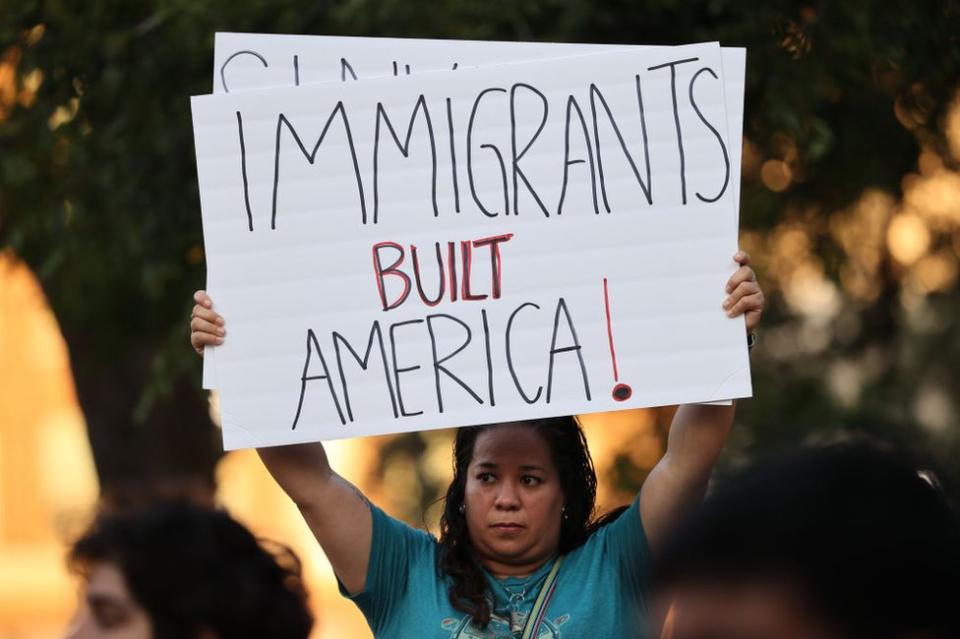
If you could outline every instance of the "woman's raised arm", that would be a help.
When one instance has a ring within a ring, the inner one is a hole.
[[[668,437],[667,451],[648,476],[640,491],[640,512],[648,541],[654,552],[672,527],[687,510],[698,505],[704,496],[709,478],[733,423],[735,406],[689,404],[679,407],[673,419]],[[741,266],[728,281],[726,291],[728,296],[722,309],[731,317],[745,315],[747,332],[752,333],[758,325],[764,306],[764,297],[750,264],[750,256],[741,251],[733,257]]]
[[[365,497],[355,487],[332,470],[322,443],[303,444],[261,448],[257,449],[260,458],[274,479],[297,506],[345,588],[353,595],[364,590],[372,539],[372,516]],[[214,311],[212,301],[205,291],[197,291],[194,296],[195,305],[191,317],[191,344],[201,356],[205,346],[222,344],[226,333],[224,319]]]

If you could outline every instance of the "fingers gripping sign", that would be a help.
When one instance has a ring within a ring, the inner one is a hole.
[[[758,325],[765,305],[765,298],[762,290],[758,284],[756,274],[750,265],[751,261],[750,255],[743,251],[739,251],[733,258],[740,266],[727,282],[726,289],[727,296],[722,305],[729,318],[734,318],[743,315],[745,319],[747,332],[752,333]]]
[[[214,311],[212,301],[205,291],[199,290],[194,295],[195,304],[191,312],[190,327],[190,341],[195,351],[202,356],[204,347],[221,345],[226,334],[224,326],[224,319]]]

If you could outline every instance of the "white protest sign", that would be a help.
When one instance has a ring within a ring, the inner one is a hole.
[[[482,66],[628,49],[652,52],[664,47],[582,44],[377,38],[244,33],[217,33],[215,39],[214,70],[214,93],[261,88],[358,80],[387,76],[401,76],[419,72]],[[721,47],[728,134],[732,143],[729,148],[734,200],[739,210],[739,184],[745,74],[745,48]],[[207,348],[203,364],[203,386],[208,389],[217,387],[215,362],[216,348]],[[215,274],[208,272],[208,290],[215,295]]]
[[[728,320],[720,308],[736,242],[730,154],[726,133],[720,47],[706,43],[657,51],[629,51],[365,81],[193,97],[193,110],[206,249],[211,270],[217,272],[217,307],[230,321],[230,338],[217,355],[225,448],[247,447],[745,396],[751,392],[742,320]]]

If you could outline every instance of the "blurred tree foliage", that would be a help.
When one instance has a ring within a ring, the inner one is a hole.
[[[960,364],[960,293],[957,286],[960,216],[960,187],[956,187],[960,142],[945,133],[960,74],[959,10],[953,2],[852,0],[842,2],[626,0],[350,0],[331,2],[231,0],[70,1],[0,0],[0,245],[11,249],[39,275],[68,343],[101,479],[108,490],[138,482],[188,477],[209,485],[219,445],[199,385],[199,367],[186,339],[191,292],[205,281],[188,95],[210,92],[213,39],[216,30],[325,34],[661,44],[714,40],[749,48],[742,218],[745,247],[753,251],[771,301],[754,367],[756,398],[741,405],[738,427],[724,460],[728,464],[810,440],[832,440],[865,433],[938,462],[947,484],[960,482],[957,369]],[[383,458],[416,457],[423,438],[413,435],[396,438]],[[437,489],[423,480],[423,502]],[[615,477],[631,477],[619,461]]]

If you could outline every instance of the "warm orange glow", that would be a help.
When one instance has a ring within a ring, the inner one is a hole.
[[[42,38],[45,33],[46,28],[44,24],[38,24],[26,31],[24,37],[24,41],[27,46],[32,46],[38,43]]]
[[[23,87],[20,93],[18,100],[21,106],[25,108],[30,108],[33,104],[36,98],[36,94],[43,82],[43,72],[39,69],[35,69],[24,75],[22,79],[22,83]]]
[[[793,177],[793,173],[790,167],[785,161],[781,160],[772,159],[764,162],[761,168],[761,179],[764,185],[769,189],[775,192],[781,192],[787,189],[791,184]]]
[[[839,311],[842,304],[842,296],[836,285],[827,277],[821,260],[814,252],[811,223],[815,215],[790,212],[785,217],[786,221],[774,230],[756,252],[756,263],[762,270],[767,278],[765,285],[768,291],[778,287],[792,310],[799,315],[822,324],[833,318]]]
[[[22,52],[18,46],[11,46],[0,55],[0,121],[7,118],[16,104],[24,108],[30,108],[34,103],[38,91],[43,81],[43,72],[37,68],[23,74],[19,68]],[[43,35],[43,25],[38,26],[27,32],[25,36],[28,46],[34,44]]]
[[[938,154],[931,150],[926,149],[920,153],[918,160],[918,167],[921,174],[926,175],[932,174],[943,168],[943,160]]]
[[[826,322],[832,319],[840,309],[841,297],[836,285],[826,277],[819,262],[810,260],[794,271],[788,286],[784,289],[785,298],[795,313]]]
[[[948,231],[960,226],[960,174],[940,167],[922,176],[916,176],[908,182],[905,190],[904,203],[909,210],[920,216],[932,229],[940,231]]]
[[[875,300],[880,291],[879,270],[886,251],[886,234],[888,222],[896,204],[891,194],[873,189],[863,193],[858,201],[846,211],[834,214],[830,219],[830,232],[834,239],[843,249],[847,257],[846,263],[841,266],[840,279],[847,296],[858,302],[869,303]]]
[[[59,638],[75,603],[74,584],[64,568],[65,536],[75,531],[92,509],[98,489],[83,418],[77,403],[65,345],[40,288],[32,274],[8,252],[0,254],[0,637]]]
[[[310,639],[338,639],[344,637],[371,637],[370,633],[362,616],[352,603],[339,595],[331,567],[293,504],[272,480],[252,450],[229,453],[222,461],[218,469],[219,500],[233,516],[250,528],[258,537],[281,543],[291,548],[302,561],[304,578],[309,592],[316,623]],[[338,470],[356,482],[357,477],[351,471],[356,468],[363,470],[364,462],[356,456],[363,451],[363,439],[349,442],[335,442],[327,446],[331,461]]]
[[[911,277],[910,282],[923,293],[941,292],[952,288],[957,281],[958,269],[957,259],[952,251],[942,251],[937,253],[925,256],[914,265],[910,273]]]
[[[585,432],[598,475],[598,489],[597,504],[601,511],[630,502],[634,495],[615,491],[611,475],[619,456],[625,456],[639,468],[648,472],[664,453],[665,433],[657,430],[657,411],[650,408],[592,414],[579,416]],[[637,477],[638,483],[643,478]]]
[[[670,639],[673,637],[676,618],[676,610],[675,606],[671,606],[668,610],[665,617],[661,634],[659,639]]]
[[[48,126],[51,130],[55,130],[64,124],[66,124],[73,120],[79,109],[79,98],[74,97],[69,99],[68,103],[57,108],[48,120]]]
[[[952,155],[955,160],[960,161],[960,90],[955,95],[955,96],[948,110],[945,120],[945,132],[948,144]]]
[[[759,170],[762,157],[760,152],[755,144],[748,138],[744,136],[742,142],[742,150],[741,173],[744,178],[755,178]]]
[[[20,58],[20,49],[17,47],[10,47],[0,55],[0,121],[6,119],[16,100],[17,94],[17,68]]]
[[[923,220],[915,214],[904,213],[894,217],[890,224],[887,235],[887,243],[891,254],[900,264],[910,265],[917,261],[927,252],[931,240],[929,231]]]

